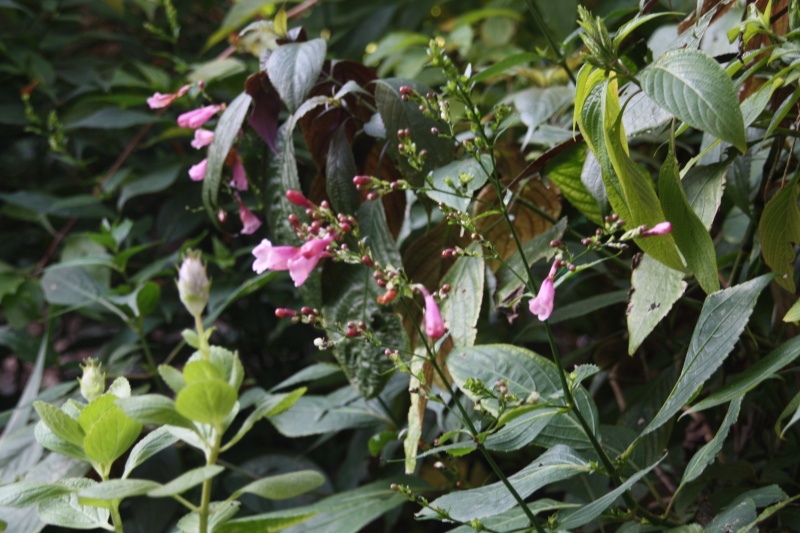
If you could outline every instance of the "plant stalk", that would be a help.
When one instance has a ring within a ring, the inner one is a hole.
[[[198,512],[199,516],[199,533],[208,533],[208,521],[211,492],[212,479],[210,478],[204,481],[202,485],[201,504]],[[208,456],[206,466],[210,466],[216,464],[220,449],[222,436],[222,429],[218,427],[214,427],[214,441]]]

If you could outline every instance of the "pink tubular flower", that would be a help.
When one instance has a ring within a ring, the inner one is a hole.
[[[208,145],[213,141],[214,137],[214,132],[204,129],[200,128],[200,129],[195,130],[193,142],[192,140],[191,145],[194,149],[199,149]]]
[[[639,237],[646,237],[666,235],[671,233],[672,229],[671,223],[667,221],[656,224],[654,227],[643,231],[639,234]]]
[[[293,189],[286,190],[286,197],[289,201],[291,203],[300,207],[307,208],[312,208],[316,207],[313,203],[308,200],[301,192]]]
[[[164,108],[170,106],[174,100],[184,95],[190,87],[190,85],[185,85],[180,90],[175,93],[167,94],[163,94],[157,92],[147,99],[148,106],[152,109]]]
[[[425,304],[425,311],[424,316],[426,333],[429,338],[435,341],[442,337],[445,333],[445,328],[438,305],[428,290],[421,286],[418,288],[423,293]]]
[[[196,129],[201,127],[209,120],[218,113],[221,108],[219,105],[211,105],[193,110],[182,114],[178,116],[177,123],[179,127]]]
[[[327,246],[335,239],[335,235],[329,234],[323,238],[312,238],[300,247],[286,246],[273,246],[269,240],[264,239],[252,252],[256,259],[253,264],[253,269],[256,273],[260,274],[266,270],[288,270],[296,286],[302,286],[321,258],[328,257]]]
[[[235,189],[240,191],[244,191],[248,190],[248,182],[246,173],[241,161],[237,155],[234,165],[233,163],[232,178],[230,186]]]
[[[190,177],[193,181],[202,181],[205,175],[207,164],[207,159],[203,159],[202,161],[195,165],[190,168],[188,173]]]
[[[529,309],[532,314],[536,315],[540,321],[544,321],[548,319],[552,313],[554,305],[555,290],[553,281],[558,269],[557,267],[558,261],[555,261],[551,267],[549,274],[542,283],[540,289],[535,298],[531,299],[529,303]]]
[[[237,201],[239,205],[239,216],[243,226],[241,233],[247,235],[252,234],[259,229],[262,224],[261,220],[249,210],[237,194]]]

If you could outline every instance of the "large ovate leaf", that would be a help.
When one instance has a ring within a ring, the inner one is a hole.
[[[797,203],[800,190],[800,179],[796,176],[790,183],[775,194],[766,205],[759,224],[758,230],[764,259],[772,271],[779,275],[775,280],[778,285],[791,292],[795,292],[794,272],[795,250],[794,243],[800,244],[800,210]]]
[[[719,282],[714,244],[708,231],[689,203],[681,184],[677,161],[674,154],[674,144],[671,142],[669,152],[665,161],[660,170],[658,184],[660,200],[666,219],[672,223],[672,235],[689,268],[694,274],[703,290],[708,294],[719,290]]]
[[[216,223],[219,209],[218,198],[223,166],[228,154],[236,139],[243,123],[252,100],[251,96],[243,92],[230,103],[221,116],[215,130],[214,138],[208,149],[206,171],[203,180],[202,197],[204,206],[211,220]]]
[[[744,121],[732,80],[718,62],[702,51],[691,49],[680,49],[666,52],[638,74],[643,92],[664,108],[689,125],[715,136],[734,145],[742,152],[746,152],[747,146],[744,130]]]
[[[555,445],[541,455],[525,468],[509,477],[509,481],[523,499],[549,484],[590,472],[589,463],[565,445]],[[517,502],[502,482],[499,481],[482,487],[448,494],[431,502],[431,506],[440,507],[455,519],[466,521],[495,515],[513,508]],[[417,515],[421,517],[435,516],[434,512],[426,508]]]
[[[327,47],[324,39],[319,38],[300,43],[291,43],[283,45],[271,53],[266,63],[266,69],[267,75],[283,101],[292,113],[298,109],[319,77],[325,58]]]
[[[84,449],[88,457],[97,463],[110,467],[111,464],[131,447],[138,437],[142,429],[142,425],[128,416],[119,408],[115,406],[108,410],[95,422],[87,432],[84,441]]]
[[[674,304],[681,296],[687,287],[687,283],[683,281],[683,274],[657,261],[645,254],[634,268],[631,281],[632,289],[629,298],[629,305],[626,314],[629,334],[628,345],[628,354],[632,355],[667,314]]]
[[[668,398],[656,416],[642,432],[642,437],[658,428],[669,420],[694,396],[704,383],[723,362],[730,352],[747,324],[758,297],[771,279],[771,275],[765,275],[742,284],[716,292],[708,297],[704,303],[693,334],[680,376]]]
[[[70,492],[68,488],[61,484],[27,481],[0,486],[0,506],[17,508],[26,507],[62,494]]]

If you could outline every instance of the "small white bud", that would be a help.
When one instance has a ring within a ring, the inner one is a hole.
[[[200,258],[200,252],[194,252],[190,250],[187,254],[182,263],[179,270],[179,277],[177,282],[180,298],[185,307],[193,316],[197,316],[201,315],[209,299],[210,283],[206,273],[206,269]]]
[[[105,390],[105,372],[102,371],[101,364],[94,358],[85,359],[85,365],[81,367],[83,371],[82,377],[78,379],[82,396],[89,402],[102,395]]]

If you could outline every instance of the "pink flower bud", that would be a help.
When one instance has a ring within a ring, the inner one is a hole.
[[[209,120],[218,113],[221,108],[219,105],[210,105],[184,113],[178,116],[177,123],[179,127],[196,129],[201,127]]]
[[[175,93],[167,94],[163,94],[157,92],[147,99],[148,106],[152,109],[164,108],[170,106],[174,100],[184,95],[190,87],[190,85],[185,85],[180,90]]]
[[[214,132],[202,128],[195,130],[194,138],[190,145],[194,148],[199,149],[208,145],[213,141],[214,137]]]
[[[297,316],[297,312],[291,309],[285,308],[277,308],[275,311],[275,316],[278,318],[289,318]]]
[[[291,203],[300,207],[308,208],[310,209],[316,206],[311,202],[299,191],[292,189],[286,191],[286,197],[289,201]]]
[[[666,221],[657,224],[653,227],[647,230],[642,231],[639,235],[639,237],[646,237],[666,235],[672,233],[672,227],[670,222]]]
[[[426,333],[429,338],[435,341],[442,337],[445,332],[445,328],[438,305],[428,290],[420,286],[419,288],[424,297],[425,305],[425,311],[424,316]]]
[[[207,159],[203,159],[202,161],[195,165],[190,168],[188,173],[190,177],[193,181],[202,181],[205,175],[207,164]]]

